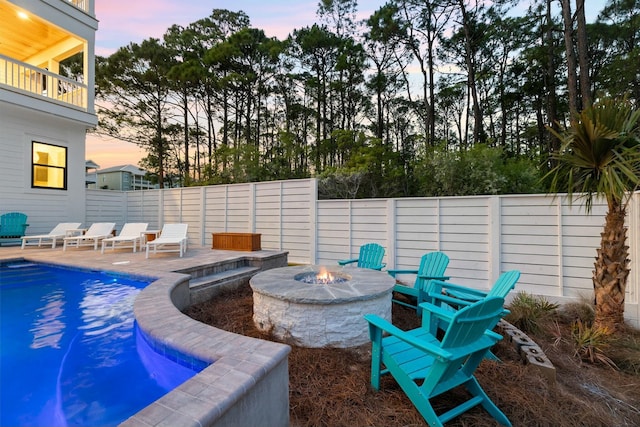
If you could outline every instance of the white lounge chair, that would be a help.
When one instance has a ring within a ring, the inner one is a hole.
[[[125,223],[118,236],[102,239],[101,253],[104,253],[105,247],[109,247],[109,243],[113,251],[116,247],[123,248],[132,248],[135,254],[137,246],[141,245],[142,241],[142,233],[146,231],[148,224],[146,223]]]
[[[67,247],[76,247],[93,245],[95,250],[97,250],[99,242],[103,239],[111,237],[116,223],[93,223],[84,235],[65,237],[64,240],[63,251],[66,251]]]
[[[181,258],[187,249],[187,234],[188,224],[165,224],[163,227],[159,237],[146,243],[146,256],[148,259],[151,248],[154,254],[158,252],[179,252]]]
[[[36,243],[39,248],[44,241],[51,241],[52,248],[55,248],[57,244],[57,240],[68,236],[68,231],[72,230],[76,230],[80,228],[81,223],[60,223],[53,228],[50,232],[46,234],[26,236],[22,236],[22,244],[21,248],[24,249],[28,245],[36,245]],[[29,243],[28,240],[37,240],[37,242]]]

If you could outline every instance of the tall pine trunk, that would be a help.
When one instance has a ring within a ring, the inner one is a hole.
[[[585,0],[576,0],[576,7],[577,29],[576,34],[579,66],[580,88],[582,107],[583,108],[591,104],[591,88],[589,70],[588,45],[586,26],[585,9]]]
[[[578,113],[578,95],[577,72],[577,64],[574,47],[573,38],[573,23],[570,0],[561,0],[563,21],[564,21],[564,36],[567,64],[567,80],[569,108],[572,121]]]

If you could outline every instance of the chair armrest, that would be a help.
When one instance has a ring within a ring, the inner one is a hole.
[[[358,261],[357,257],[356,259],[351,259],[341,260],[337,261],[339,265],[343,266],[347,264],[353,263]]]
[[[386,263],[384,263],[380,264],[381,265],[375,267],[371,267],[371,269],[375,270],[380,271],[386,266]]]
[[[417,274],[419,270],[415,269],[408,269],[410,270],[404,269],[393,269],[391,270],[387,270],[388,274],[395,278],[397,274]]]
[[[485,333],[486,336],[493,339],[497,342],[503,339],[504,337],[501,335],[495,332],[490,330],[486,330]]]
[[[432,300],[436,300],[457,307],[470,305],[476,301],[472,301],[461,299],[456,298],[449,295],[437,293],[432,293],[428,292],[428,299]],[[431,304],[435,305],[440,306],[439,304],[434,304],[432,301]]]
[[[429,280],[436,280],[445,281],[450,279],[450,277],[448,276],[435,276],[421,275],[416,276],[420,279]]]
[[[417,338],[398,328],[379,316],[372,314],[368,314],[364,316],[369,323],[371,327],[377,328],[401,340],[414,347],[432,355],[435,357],[443,359],[451,359],[453,354],[424,340]]]
[[[449,283],[445,283],[442,290],[449,295],[456,298],[461,299],[466,299],[470,300],[475,301],[485,298],[488,292]]]
[[[442,307],[432,303],[428,302],[424,302],[419,305],[423,310],[423,315],[428,313],[438,317],[447,321],[451,319],[456,312]]]
[[[399,284],[395,284],[392,291],[397,292],[414,297],[418,297],[419,290],[411,285]]]

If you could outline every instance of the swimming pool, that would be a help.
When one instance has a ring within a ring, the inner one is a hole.
[[[205,367],[206,363],[172,361],[154,352],[136,327],[133,312],[133,302],[136,296],[151,281],[112,273],[72,269],[26,262],[0,262],[0,373],[0,425],[40,426],[93,425],[105,426],[118,424],[193,376]]]

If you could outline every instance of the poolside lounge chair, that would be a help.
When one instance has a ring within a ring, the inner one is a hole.
[[[360,268],[367,268],[377,270],[381,270],[386,264],[382,262],[385,252],[384,247],[377,243],[368,243],[361,246],[359,252],[359,258],[339,260],[338,264],[342,266],[354,263]]]
[[[104,253],[105,247],[109,247],[110,243],[113,251],[116,247],[123,248],[133,248],[133,252],[135,253],[138,246],[142,244],[142,233],[146,231],[148,224],[146,223],[125,223],[118,236],[102,239],[101,253]]]
[[[371,314],[364,315],[369,324],[369,329],[372,345],[371,386],[378,391],[380,387],[380,377],[389,372],[426,421],[429,426],[439,426],[480,404],[500,425],[511,426],[510,422],[503,412],[493,403],[474,376],[474,372],[485,356],[489,348],[503,338],[488,329],[500,319],[504,300],[498,297],[488,297],[472,304],[454,313],[448,320],[448,325],[443,337],[439,339],[424,326],[408,331],[402,331],[381,317]],[[431,400],[458,387],[464,387],[470,396],[467,401],[452,400],[448,406],[454,408],[442,411],[439,405],[432,405]],[[443,310],[428,303],[423,303],[423,312],[438,317]]]
[[[150,250],[153,250],[154,254],[158,252],[179,252],[181,258],[187,249],[187,234],[188,224],[165,224],[163,227],[159,237],[146,243],[146,258],[149,257]]]
[[[68,237],[68,233],[72,230],[78,230],[81,224],[80,222],[77,223],[60,223],[53,228],[49,233],[45,234],[25,236],[22,237],[22,243],[21,248],[24,249],[28,245],[37,245],[39,248],[43,242],[51,241],[51,247],[56,249],[57,241],[61,240],[65,237]],[[37,240],[37,242],[29,243],[30,240],[33,241]]]
[[[19,243],[21,238],[25,235],[26,228],[28,227],[27,220],[27,215],[19,212],[11,212],[0,215],[0,246],[4,243]]]
[[[450,279],[444,274],[449,262],[449,258],[445,253],[436,251],[427,253],[422,256],[418,269],[411,269],[407,270],[395,269],[386,271],[395,279],[397,275],[404,274],[416,275],[413,286],[409,286],[401,284],[396,284],[392,290],[405,297],[402,299],[393,298],[392,302],[415,309],[418,316],[420,316],[422,311],[420,304],[424,301],[426,286],[429,280],[437,279],[442,281]]]
[[[89,228],[84,235],[64,237],[63,251],[66,251],[67,247],[94,246],[94,250],[98,250],[98,245],[101,240],[112,236],[112,233],[115,227],[115,223],[94,223]]]

